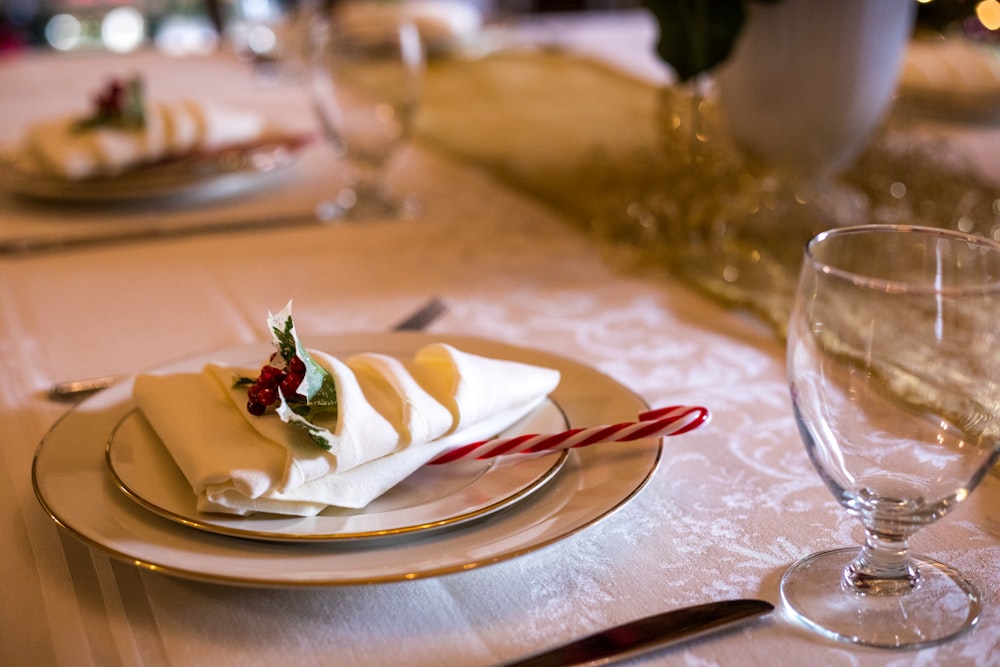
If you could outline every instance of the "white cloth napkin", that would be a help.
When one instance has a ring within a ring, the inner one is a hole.
[[[538,406],[559,382],[558,370],[468,354],[443,343],[425,346],[408,363],[380,354],[361,354],[342,360],[310,349],[314,359],[334,376],[339,406],[335,423],[321,424],[335,434],[329,452],[316,445],[303,430],[283,422],[272,413],[257,417],[246,412],[246,389],[233,386],[233,376],[255,376],[257,371],[209,364],[199,373],[138,376],[134,389],[135,400],[197,494],[199,510],[245,515],[254,512],[312,516],[329,506],[363,508],[444,450],[496,435]]]
[[[19,157],[26,167],[69,179],[115,175],[137,166],[157,162],[168,157],[179,157],[194,153],[211,153],[231,146],[248,145],[261,139],[267,130],[265,118],[254,112],[188,101],[174,102],[152,102],[147,105],[144,128],[126,129],[102,126],[80,130],[75,127],[80,117],[64,117],[43,121],[27,130]]]

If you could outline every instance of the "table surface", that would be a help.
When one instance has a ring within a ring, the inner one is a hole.
[[[777,603],[780,574],[796,559],[823,548],[857,544],[861,527],[838,507],[810,465],[796,431],[785,382],[783,345],[752,317],[724,309],[669,279],[624,272],[586,233],[549,207],[503,185],[486,169],[449,157],[419,142],[406,148],[390,169],[393,186],[419,195],[424,207],[419,219],[196,236],[0,258],[0,459],[3,524],[0,663],[88,665],[308,665],[488,665],[532,653],[594,630],[660,611],[719,598],[758,597]],[[267,339],[264,315],[294,297],[298,330],[308,336],[383,330],[433,294],[445,299],[450,309],[429,332],[480,336],[557,353],[596,368],[656,406],[681,402],[708,405],[715,414],[709,427],[665,443],[661,464],[643,491],[616,513],[565,540],[497,564],[439,577],[396,583],[307,588],[249,588],[193,581],[136,567],[75,539],[52,522],[36,501],[29,474],[38,442],[69,408],[45,397],[54,381],[110,373],[128,373],[220,349]],[[917,652],[892,652],[831,642],[800,628],[781,611],[737,630],[656,652],[629,664],[770,665],[1000,664],[1000,484],[992,476],[952,515],[914,536],[913,548],[964,570],[984,595],[984,614],[977,628],[955,641]],[[208,96],[258,107],[288,123],[311,127],[308,99],[294,83],[263,87],[245,65],[224,56],[174,60],[143,52],[126,58],[27,54],[0,62],[0,144],[11,144],[32,119],[74,108],[105,74],[142,70],[158,93]],[[266,188],[233,200],[184,205],[168,202],[128,209],[32,204],[0,196],[0,238],[97,232],[140,224],[193,223],[310,211],[317,199],[333,190],[342,170],[324,148],[310,151]],[[582,47],[653,82],[667,76],[651,55],[652,25],[643,13],[535,23],[522,35]],[[955,136],[992,135],[996,130],[979,126]]]

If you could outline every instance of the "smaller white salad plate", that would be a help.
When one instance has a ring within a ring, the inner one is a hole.
[[[539,457],[529,456],[502,457],[487,461],[470,460],[423,467],[388,492],[361,509],[328,508],[315,517],[288,517],[260,514],[244,517],[198,511],[192,488],[151,426],[138,409],[131,412],[115,427],[108,445],[107,460],[113,479],[125,493],[149,509],[165,517],[202,530],[240,537],[280,541],[319,541],[386,537],[432,530],[485,516],[522,499],[555,475],[568,455],[564,451]],[[567,428],[563,415],[551,401],[547,401],[501,436],[561,431]]]

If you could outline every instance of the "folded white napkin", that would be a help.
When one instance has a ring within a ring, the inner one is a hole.
[[[332,432],[329,451],[319,447],[303,429],[284,423],[273,413],[253,417],[246,409],[246,387],[233,387],[233,376],[255,376],[257,371],[208,364],[201,373],[138,376],[134,390],[134,399],[198,495],[198,510],[245,515],[254,512],[312,516],[329,506],[363,507],[445,450],[496,435],[537,407],[559,382],[559,371],[516,362],[493,359],[466,353],[444,344],[433,344],[423,348],[408,362],[377,354],[361,354],[342,360],[310,349],[311,356],[334,377],[338,406],[335,423],[316,422]]]
[[[68,179],[115,175],[137,166],[154,163],[169,157],[180,157],[195,153],[211,153],[232,146],[249,145],[261,139],[267,130],[266,119],[254,112],[188,101],[174,102],[149,102],[146,107],[144,127],[135,129],[97,126],[81,130],[77,126],[79,117],[64,117],[43,121],[28,129],[22,144],[22,157],[33,168]]]

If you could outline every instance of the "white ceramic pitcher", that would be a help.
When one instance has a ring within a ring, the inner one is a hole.
[[[720,103],[735,139],[746,149],[768,163],[782,166],[806,176],[831,176],[854,160],[878,127],[892,99],[915,18],[915,0],[780,0],[772,4],[748,2],[747,20],[728,61],[716,71]]]

